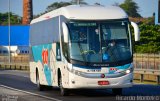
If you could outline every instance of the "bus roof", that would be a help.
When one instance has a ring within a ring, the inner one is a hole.
[[[94,6],[88,5],[72,5],[64,7],[63,7],[52,11],[41,16],[31,21],[31,24],[41,21],[52,18],[56,16],[60,16],[61,15],[67,18],[67,19],[82,20],[104,20],[119,19],[128,18],[128,16],[125,12],[124,10],[119,7],[115,6],[109,6],[93,5]]]

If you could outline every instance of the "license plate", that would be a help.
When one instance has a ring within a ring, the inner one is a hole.
[[[98,85],[109,85],[109,81],[98,81]]]

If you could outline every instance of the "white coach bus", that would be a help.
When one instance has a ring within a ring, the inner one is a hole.
[[[30,72],[30,78],[33,83],[37,84],[39,90],[43,90],[44,86],[49,86],[60,87],[61,95],[68,95],[70,89],[101,89],[112,88],[113,93],[118,94],[122,93],[122,88],[127,87],[131,87],[133,80],[133,61],[132,36],[130,30],[130,24],[134,29],[135,42],[139,40],[139,30],[138,26],[134,22],[130,22],[126,13],[121,8],[113,6],[108,6],[70,5],[72,6],[63,7],[45,14],[31,21],[30,28],[30,45],[31,49]]]

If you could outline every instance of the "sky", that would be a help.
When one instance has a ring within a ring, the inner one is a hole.
[[[157,11],[156,8],[157,10],[158,4],[158,0],[132,0],[134,1],[138,4],[139,8],[139,10],[138,10],[141,15],[141,16],[145,17],[149,17],[153,15],[153,13]],[[33,15],[36,15],[42,13],[46,10],[47,6],[55,2],[59,2],[64,1],[68,2],[72,0],[32,0],[33,2]],[[22,13],[22,8],[23,0],[10,0],[10,8],[12,10],[9,10],[15,14],[22,16],[23,12]],[[112,5],[116,3],[119,3],[120,4],[124,2],[124,0],[83,0],[89,4],[93,4],[97,2],[103,5]],[[8,12],[8,2],[9,0],[0,0],[0,13],[3,13]]]

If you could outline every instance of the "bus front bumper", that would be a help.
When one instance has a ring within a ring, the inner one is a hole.
[[[77,89],[81,88],[92,89],[97,89],[112,88],[119,88],[132,87],[133,83],[132,84],[133,78],[133,72],[128,74],[127,74],[123,76],[115,78],[106,78],[108,77],[104,78],[87,78],[76,75],[72,73],[69,73],[69,89]],[[106,81],[110,83],[106,85],[99,85],[98,82],[101,81]]]

